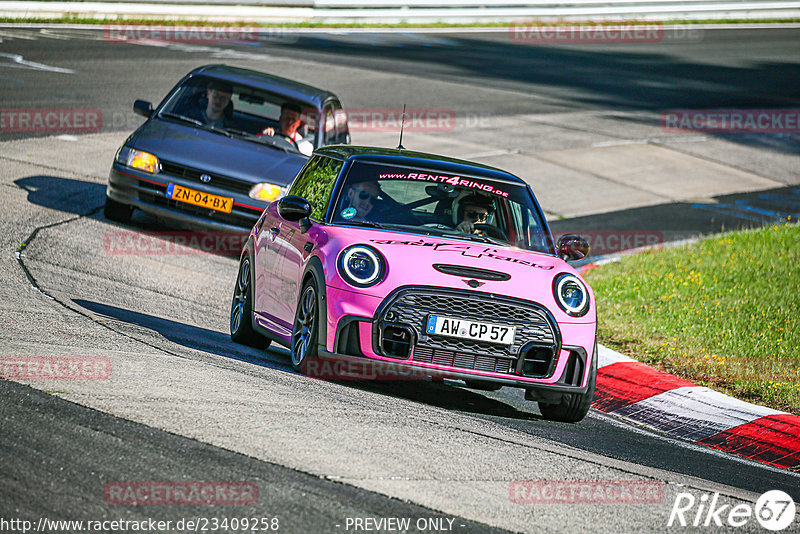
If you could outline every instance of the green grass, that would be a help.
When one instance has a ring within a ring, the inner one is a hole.
[[[442,28],[509,27],[513,22],[449,23],[406,23],[386,24],[364,23],[330,23],[308,22],[264,23],[243,21],[237,22],[217,22],[205,20],[167,20],[151,18],[97,18],[72,16],[50,18],[42,17],[0,17],[0,23],[37,24],[135,25],[242,27],[285,28],[363,28]],[[639,20],[625,20],[624,24],[654,25],[731,24],[784,23],[800,23],[800,18],[767,18],[765,19],[729,19],[649,21]],[[521,19],[517,23],[539,26],[552,26],[619,25],[621,21],[585,21],[581,22],[561,21],[556,22]]]
[[[598,303],[600,342],[655,367],[742,399],[800,415],[800,226],[790,221],[760,229],[726,234],[685,246],[647,251],[589,271],[584,276],[594,289]]]

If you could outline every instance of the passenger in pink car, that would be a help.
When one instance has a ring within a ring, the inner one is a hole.
[[[381,211],[380,200],[378,199],[380,192],[377,182],[367,181],[354,184],[349,188],[346,194],[350,207],[356,210],[355,218],[362,220],[366,219],[372,212],[373,216],[369,218],[375,221],[375,216]]]

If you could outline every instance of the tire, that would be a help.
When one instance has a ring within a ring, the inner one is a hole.
[[[497,391],[504,387],[500,384],[489,382],[481,381],[465,380],[466,386],[468,388],[483,391]]]
[[[298,304],[293,327],[291,342],[291,358],[292,366],[298,371],[304,374],[309,374],[309,364],[315,364],[318,358],[319,319],[318,298],[318,293],[314,280],[310,280],[304,284]]]
[[[234,289],[231,307],[230,324],[230,330],[232,341],[252,347],[267,349],[271,342],[253,330],[252,323],[252,292],[250,271],[251,269],[249,256],[245,256],[241,261]]]
[[[133,211],[133,207],[116,201],[107,196],[105,200],[104,211],[104,215],[108,220],[127,224],[130,223]]]
[[[586,392],[582,394],[565,394],[560,404],[547,404],[540,402],[538,403],[541,414],[544,419],[552,421],[571,423],[576,423],[582,420],[587,414],[593,401],[596,384],[597,368],[597,349],[595,348],[591,370],[589,376],[589,384]]]

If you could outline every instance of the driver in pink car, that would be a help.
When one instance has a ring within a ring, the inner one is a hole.
[[[492,200],[477,194],[465,197],[460,203],[458,209],[458,218],[461,222],[456,226],[455,230],[469,234],[481,232],[475,228],[474,224],[487,224],[488,217],[493,210]]]

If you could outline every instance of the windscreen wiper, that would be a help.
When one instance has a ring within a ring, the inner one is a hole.
[[[174,119],[194,125],[202,129],[223,135],[230,138],[233,135],[225,129],[206,124],[199,120],[179,114],[168,112],[160,113],[161,116]]]
[[[382,229],[386,229],[386,226],[380,223],[372,221],[344,221],[350,224],[375,228]]]

